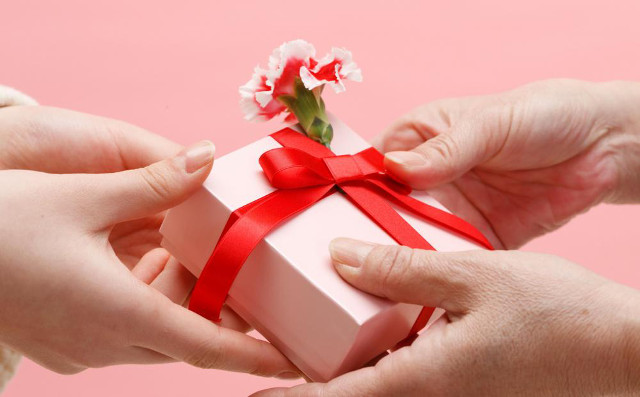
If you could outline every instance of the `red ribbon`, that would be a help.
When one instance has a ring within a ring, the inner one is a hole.
[[[336,155],[328,148],[289,128],[286,128],[271,135],[283,147],[270,150],[262,154],[259,161],[266,177],[277,190],[234,211],[231,215],[211,256],[204,267],[192,294],[189,309],[213,321],[219,321],[220,312],[235,278],[246,260],[258,243],[272,230],[284,221],[338,190],[344,193],[352,202],[400,245],[429,250],[435,250],[389,203],[393,203],[428,221],[492,250],[491,244],[477,229],[465,221],[447,212],[431,206],[409,196],[411,189],[392,180],[384,171],[383,155],[373,148],[366,149],[354,155]],[[434,309],[424,308],[412,328],[410,335],[415,334],[425,326]]]

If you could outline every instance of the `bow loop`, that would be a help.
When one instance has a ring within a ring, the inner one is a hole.
[[[284,147],[267,151],[260,156],[259,161],[265,175],[273,187],[280,189],[293,189],[330,184],[334,182],[333,178],[322,159],[296,148]]]

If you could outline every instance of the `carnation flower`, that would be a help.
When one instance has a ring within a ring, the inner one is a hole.
[[[306,134],[311,138],[328,146],[333,136],[333,131],[326,115],[325,105],[321,95],[324,85],[329,85],[338,93],[345,91],[344,80],[362,81],[361,71],[353,61],[350,52],[342,48],[332,48],[331,52],[320,60],[317,61],[315,47],[303,40],[294,40],[283,44],[271,53],[267,70],[257,66],[251,79],[239,89],[241,97],[241,107],[247,120],[268,120],[281,114],[286,114],[286,121],[298,122]]]
[[[337,48],[333,47],[331,52],[313,66],[313,61],[311,69],[303,66],[300,71],[300,76],[306,88],[310,90],[328,83],[333,88],[336,93],[345,92],[345,87],[342,81],[345,79],[359,82],[363,81],[361,71],[352,59],[351,53],[347,50],[343,48]]]

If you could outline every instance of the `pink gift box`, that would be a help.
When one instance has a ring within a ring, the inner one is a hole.
[[[226,303],[282,352],[301,370],[314,381],[325,381],[360,367],[406,337],[421,310],[421,306],[393,302],[359,291],[342,280],[332,266],[328,248],[329,242],[336,237],[348,237],[384,244],[396,244],[388,235],[340,193],[334,193],[281,225],[260,242],[244,264],[229,293]],[[274,191],[264,176],[258,161],[261,154],[281,145],[270,137],[265,137],[216,160],[212,173],[198,192],[182,204],[169,211],[161,228],[163,239],[162,245],[196,276],[201,273],[231,213],[235,210]],[[401,209],[396,210],[438,251],[461,251],[483,248],[474,243],[431,224]],[[335,117],[329,117],[335,132],[331,150],[337,154],[353,154],[369,147],[368,143]],[[441,209],[445,208],[425,192],[414,192],[410,196]]]

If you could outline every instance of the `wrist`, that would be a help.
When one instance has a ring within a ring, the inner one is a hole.
[[[613,203],[640,203],[640,82],[614,81],[612,82],[598,83],[596,88],[597,94],[600,99],[600,113],[601,124],[598,128],[607,130],[606,136],[603,140],[605,154],[609,157],[615,170],[616,178],[606,201]]]

